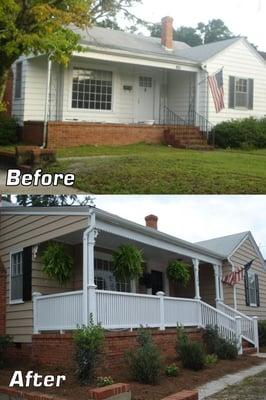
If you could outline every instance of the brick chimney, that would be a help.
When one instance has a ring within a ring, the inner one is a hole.
[[[158,224],[157,226],[158,221],[158,217],[154,215],[149,215],[145,217],[146,225],[146,226],[157,230],[158,228]]]
[[[173,19],[174,18],[167,16],[162,19],[162,30],[161,43],[163,47],[168,50],[173,50]]]

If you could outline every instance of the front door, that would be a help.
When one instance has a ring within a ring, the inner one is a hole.
[[[137,121],[140,122],[150,121],[154,120],[154,79],[149,76],[138,76],[138,84],[137,107]]]
[[[162,291],[163,291],[163,276],[162,272],[158,271],[156,271],[152,270],[151,273],[152,290],[152,294],[155,295],[156,295],[157,292]]]

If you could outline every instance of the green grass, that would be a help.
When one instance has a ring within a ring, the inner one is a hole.
[[[160,145],[141,144],[137,145],[115,147],[107,146],[87,146],[58,150],[58,163],[48,169],[52,172],[74,172],[76,176],[75,187],[83,191],[100,194],[107,193],[112,194],[116,193],[176,194],[266,194],[266,150],[225,151],[219,150],[207,152],[175,149]],[[75,157],[70,159],[60,160],[60,157]],[[87,157],[85,160],[79,157]]]
[[[4,145],[6,146],[0,145],[0,153],[1,151],[11,153],[15,152],[15,149],[16,145]]]

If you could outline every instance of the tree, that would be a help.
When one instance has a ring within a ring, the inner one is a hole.
[[[79,35],[69,28],[70,24],[73,24],[80,28],[88,27],[98,21],[102,21],[107,18],[114,20],[117,14],[121,13],[130,21],[134,20],[139,21],[139,19],[130,12],[130,8],[133,4],[142,2],[139,0],[32,0],[0,0],[0,106],[2,103],[9,71],[13,63],[23,54],[27,55],[32,54],[44,54],[49,56],[52,60],[62,64],[67,64],[73,51],[81,51],[81,47],[79,44]]]
[[[214,42],[232,38],[235,37],[229,29],[221,19],[213,19],[208,22],[208,24],[200,23],[198,24],[197,29],[200,33],[202,38],[203,43],[206,44]]]
[[[65,206],[77,204],[78,205],[93,205],[93,198],[90,196],[66,195],[16,195],[16,201],[18,205],[25,206],[46,207],[51,206],[49,207],[56,206]]]
[[[197,32],[197,30],[191,27],[181,26],[181,27],[174,31],[174,40],[175,40],[187,43],[190,46],[197,46],[202,44],[202,40],[200,35]]]

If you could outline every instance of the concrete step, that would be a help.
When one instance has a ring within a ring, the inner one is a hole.
[[[251,347],[249,348],[243,348],[243,354],[246,355],[250,355],[255,354],[257,353],[257,349],[255,347]]]

